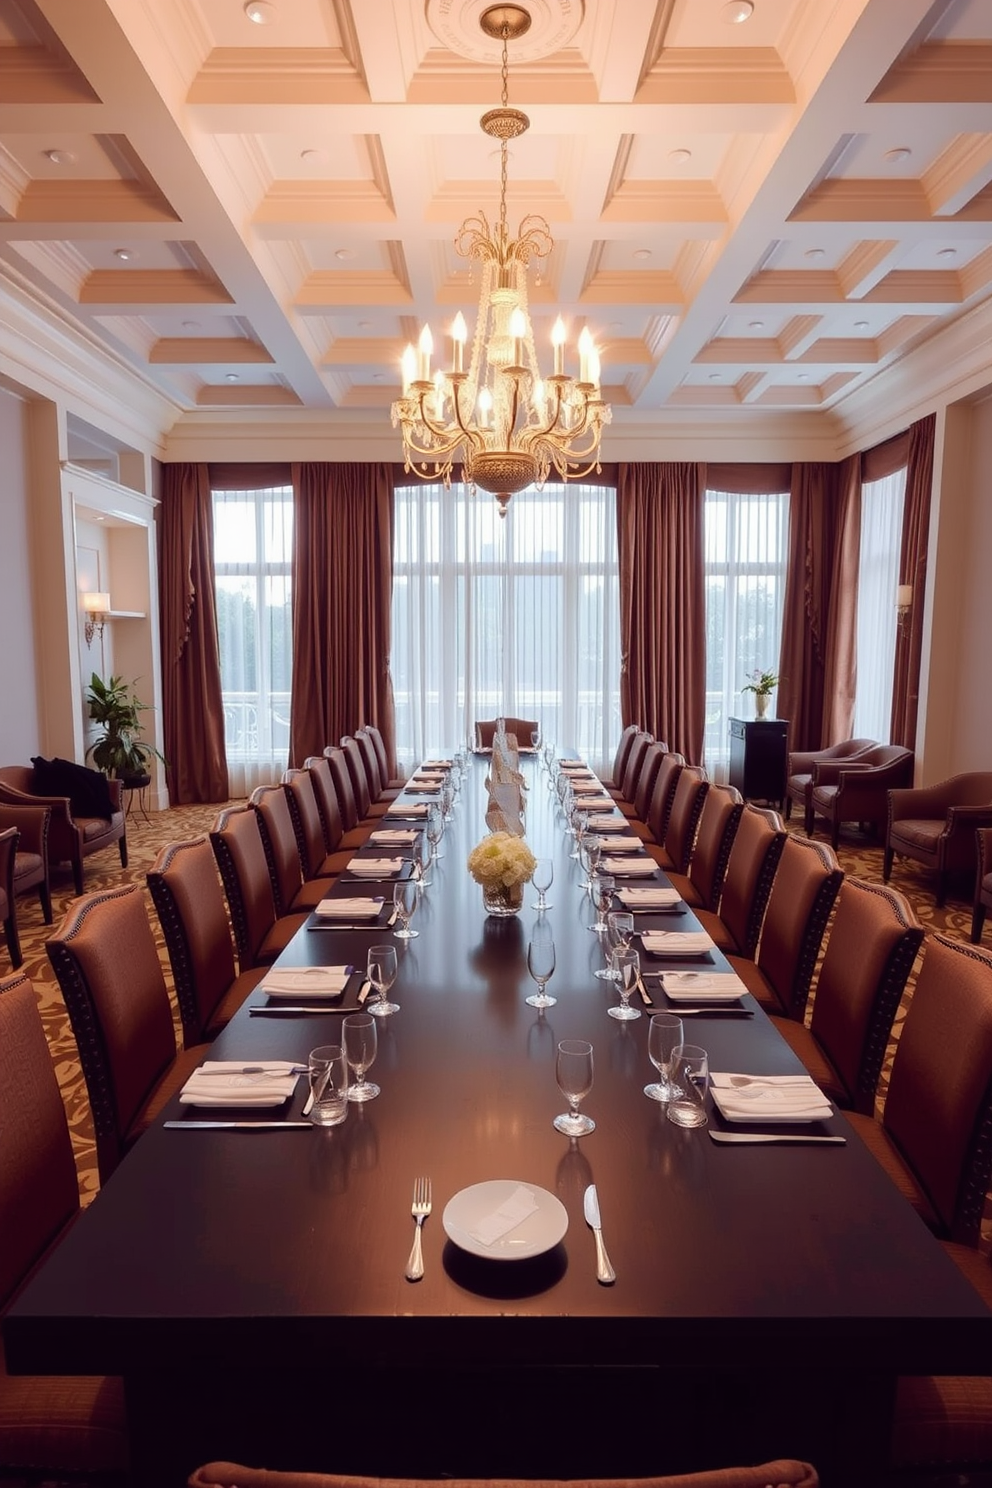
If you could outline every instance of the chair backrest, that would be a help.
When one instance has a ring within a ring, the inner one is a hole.
[[[851,738],[819,751],[789,751],[787,773],[790,778],[798,773],[809,773],[813,762],[821,760],[835,761],[843,759],[852,759],[867,751],[878,747],[878,740],[866,738]]]
[[[93,1116],[100,1177],[105,1182],[123,1156],[130,1128],[150,1092],[177,1056],[171,1006],[141,887],[130,886],[92,893],[77,899],[47,944],[48,954],[58,979],[78,1047]]]
[[[636,735],[640,732],[639,726],[635,724],[629,724],[622,730],[613,763],[609,783],[616,787],[620,787],[630,748]]]
[[[379,728],[375,725],[365,724],[363,732],[367,735],[373,746],[377,757],[381,782],[384,789],[393,777],[384,738]]]
[[[324,749],[324,754],[328,761],[341,819],[343,830],[348,833],[359,824],[360,815],[346,756],[343,750],[338,746],[329,746]]]
[[[515,735],[519,747],[530,748],[533,733],[539,730],[539,721],[505,716],[504,721],[507,733]],[[475,739],[476,749],[491,749],[497,726],[497,720],[489,720],[477,721],[475,725]]]
[[[649,746],[652,742],[652,734],[642,730],[635,737],[631,744],[623,777],[620,787],[623,800],[632,804],[636,793],[637,783],[642,765]]]
[[[213,852],[206,834],[193,839],[169,844],[158,853],[147,875],[147,883],[161,924],[169,957],[182,1023],[185,1044],[201,1043],[212,1015],[237,974],[228,914]]]
[[[225,889],[242,971],[259,965],[258,951],[276,919],[276,910],[270,874],[261,835],[258,812],[245,805],[225,809],[219,814],[210,832],[210,841]]]
[[[654,786],[658,773],[667,753],[665,745],[652,740],[645,753],[635,789],[633,804],[637,820],[647,824],[647,817]]]
[[[826,845],[790,835],[784,844],[769,897],[758,948],[757,965],[778,996],[788,1015],[800,1021],[803,1017],[814,971],[829,917],[844,875],[831,849]]]
[[[786,833],[775,813],[748,805],[743,810],[729,859],[720,898],[719,917],[743,955],[752,957],[757,947],[764,915],[779,859],[785,843]]]
[[[295,831],[305,880],[317,876],[327,852],[322,820],[314,784],[314,777],[311,769],[292,769],[285,773],[283,783]]]
[[[362,751],[356,740],[350,736],[343,736],[339,744],[344,754],[345,762],[351,782],[359,818],[367,817],[372,802],[373,796]]]
[[[679,776],[685,765],[685,760],[681,754],[669,751],[662,758],[651,795],[646,820],[649,829],[655,841],[659,844],[664,842],[672,803]]]
[[[303,881],[301,856],[288,799],[281,784],[258,787],[249,798],[250,807],[256,812],[277,915],[288,913]]]
[[[324,755],[307,757],[303,766],[309,772],[321,818],[324,837],[325,852],[330,853],[337,849],[344,831],[341,813],[329,760]]]
[[[0,981],[0,1129],[5,1135],[0,1152],[0,1308],[4,1308],[21,1281],[64,1231],[79,1208],[77,1176],[67,1120],[34,989],[27,977],[17,973]]]
[[[734,788],[711,785],[703,802],[688,868],[688,876],[704,907],[710,910],[717,908],[730,854],[743,809],[743,802]]]
[[[701,767],[687,765],[681,770],[676,787],[664,839],[664,848],[676,872],[685,873],[691,857],[699,820],[709,788],[709,784]]]
[[[387,784],[387,778],[382,774],[378,757],[371,737],[366,728],[356,731],[354,738],[362,756],[366,776],[372,801],[378,800]]]
[[[848,878],[842,883],[817,981],[810,1028],[841,1079],[854,1109],[871,1116],[876,1092],[894,1018],[924,935],[923,929],[903,895],[885,886]]]
[[[925,1191],[948,1238],[970,1245],[978,1244],[992,1162],[992,956],[974,946],[939,935],[927,936],[921,967],[895,1052],[882,1123]]]
[[[12,826],[0,832],[0,921],[6,921],[13,913],[14,902],[13,885],[14,862],[20,835],[17,826]]]

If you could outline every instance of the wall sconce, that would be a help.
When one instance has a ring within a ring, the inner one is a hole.
[[[900,584],[897,588],[896,604],[897,622],[901,630],[905,628],[912,603],[913,593],[912,585],[906,584]]]
[[[111,608],[109,592],[88,592],[83,594],[83,607],[85,615],[84,631],[87,647],[91,646],[95,633],[102,638],[106,619]]]

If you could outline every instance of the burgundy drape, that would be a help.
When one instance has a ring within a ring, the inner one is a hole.
[[[395,730],[390,658],[393,543],[393,485],[390,465],[305,463],[292,465],[294,500],[293,667],[289,762],[294,766],[367,723],[381,729],[391,770],[395,774]]]
[[[212,500],[207,466],[182,463],[164,465],[162,500],[158,515],[158,539],[164,747],[171,803],[226,802],[229,792],[225,745],[214,579]]]
[[[622,723],[636,722],[694,763],[701,762],[705,722],[706,679],[703,468],[695,463],[620,464],[617,495],[621,657],[620,699]]]
[[[899,578],[899,583],[912,585],[912,600],[907,623],[897,631],[890,737],[890,742],[915,750],[922,650],[924,605],[936,421],[936,415],[930,415],[910,427]]]
[[[860,556],[862,457],[854,454],[834,467],[834,486],[836,543],[833,559],[825,654],[823,728],[820,747],[827,747],[852,737],[857,673],[857,611]]]

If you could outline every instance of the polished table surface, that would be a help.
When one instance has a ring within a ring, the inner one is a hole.
[[[988,1373],[992,1367],[992,1318],[838,1114],[821,1129],[850,1135],[846,1146],[717,1147],[704,1129],[680,1130],[642,1090],[655,1075],[647,1057],[648,1016],[624,1025],[606,1015],[612,992],[592,974],[603,962],[591,909],[537,761],[529,760],[528,842],[556,860],[549,900],[559,962],[549,988],[559,1002],[542,1015],[529,1008],[526,954],[534,890],[517,919],[488,920],[464,861],[484,827],[483,763],[477,760],[455,806],[432,883],[413,922],[421,934],[401,950],[393,996],[402,1010],[378,1024],[379,1048],[372,1075],[383,1093],[334,1129],[264,1133],[151,1131],[141,1140],[50,1262],[14,1305],[4,1325],[10,1367],[23,1371],[123,1373],[129,1385],[139,1457],[155,1435],[165,1375],[187,1404],[218,1383],[265,1379],[267,1416],[353,1362],[369,1382],[407,1365],[419,1381],[443,1378],[445,1394],[478,1370],[493,1409],[501,1381],[572,1379],[565,1397],[581,1401],[576,1365],[600,1382],[623,1378],[623,1442],[650,1413],[715,1378],[771,1405],[768,1457],[813,1445],[823,1456],[844,1431],[835,1414],[786,1446],[781,1416],[799,1420],[801,1401],[838,1385],[883,1409],[897,1373]],[[568,1232],[553,1252],[528,1262],[476,1261],[445,1239],[442,1207],[463,1186],[510,1177],[555,1192],[568,1211]],[[686,1038],[705,1045],[713,1069],[766,1075],[800,1068],[773,1027],[748,997],[753,1017],[686,1019]],[[252,1017],[245,1006],[215,1044],[215,1058],[305,1058],[310,1047],[336,1039],[341,1016]],[[596,1132],[573,1143],[552,1128],[564,1105],[553,1076],[556,1042],[572,1036],[594,1043],[596,1080],[583,1108],[597,1121]],[[286,966],[363,961],[379,933],[303,929],[280,960]],[[409,1202],[419,1173],[433,1178],[434,1210],[423,1231],[426,1277],[415,1285],[403,1278],[413,1230]],[[596,1182],[616,1285],[597,1285],[593,1237],[582,1217],[582,1196]],[[490,1457],[467,1446],[454,1470],[488,1470]],[[626,1472],[642,1462],[634,1450],[603,1458]],[[231,1441],[192,1433],[193,1449],[227,1447]],[[386,1417],[395,1417],[403,1391],[385,1385]],[[667,929],[692,927],[690,915],[647,921]],[[191,1111],[174,1102],[165,1117],[226,1115]],[[286,1115],[297,1117],[306,1092],[303,1079]],[[752,1444],[730,1431],[731,1450]],[[341,882],[337,893],[371,891]]]

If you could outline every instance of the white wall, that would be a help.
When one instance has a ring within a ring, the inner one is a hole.
[[[29,532],[27,406],[22,398],[0,386],[0,448],[3,452],[3,477],[0,486],[0,651],[0,764],[25,763],[41,750],[38,692],[35,679],[39,661],[35,649],[33,614],[34,602]]]

